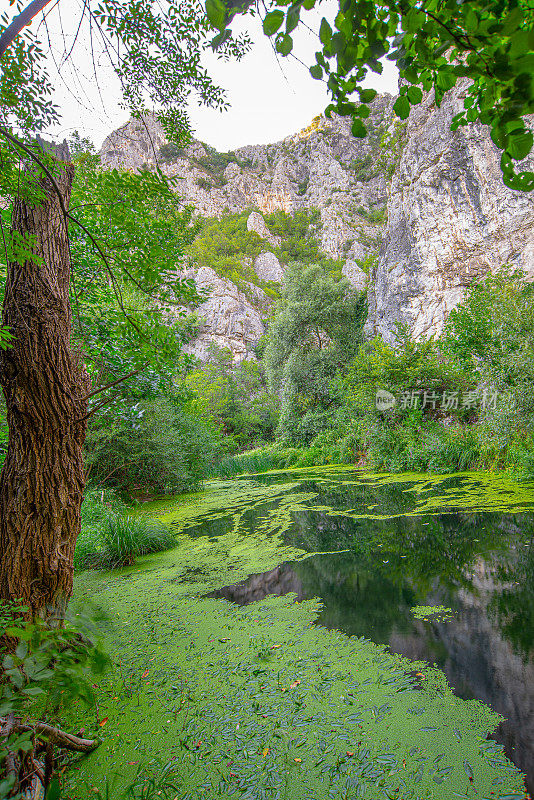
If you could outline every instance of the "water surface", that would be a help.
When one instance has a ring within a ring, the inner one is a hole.
[[[492,475],[466,474],[451,476],[367,476],[352,469],[322,468],[249,476],[211,484],[205,493],[191,502],[198,503],[197,514],[183,513],[183,503],[167,510],[167,518],[190,536],[215,538],[231,530],[249,538],[259,531],[283,537],[285,544],[311,554],[217,591],[214,595],[243,605],[271,595],[296,594],[298,600],[320,597],[323,605],[318,623],[326,627],[370,639],[412,659],[427,661],[441,668],[460,697],[481,699],[505,717],[494,737],[505,745],[507,756],[525,772],[532,792],[534,781],[534,484],[519,484]],[[449,617],[416,618],[412,609],[421,606],[450,608]]]

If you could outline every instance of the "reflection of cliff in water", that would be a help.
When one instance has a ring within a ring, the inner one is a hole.
[[[291,498],[280,497],[244,507],[239,518],[239,531],[244,537],[258,530],[283,530],[284,544],[307,551],[311,555],[301,561],[288,563],[213,594],[243,605],[268,596],[294,593],[299,600],[318,597],[324,604],[316,622],[328,628],[367,638],[410,658],[438,664],[460,697],[480,699],[507,718],[496,735],[506,746],[509,757],[528,775],[530,786],[534,788],[534,573],[534,522],[532,514],[466,511],[413,515],[413,496],[407,484],[366,486],[354,481],[337,483],[328,476],[301,480]],[[444,623],[415,621],[411,608],[416,605],[443,605],[453,610],[453,619]],[[231,518],[199,526],[197,534],[215,536],[236,521]],[[266,475],[266,483],[288,479]],[[445,485],[454,487],[458,479],[452,476]]]
[[[469,589],[460,586],[455,593],[434,579],[432,590],[421,597],[410,584],[407,565],[403,582],[387,578],[378,565],[374,575],[366,559],[350,553],[312,556],[300,562],[283,564],[268,572],[251,576],[243,582],[224,588],[212,594],[241,605],[261,600],[269,595],[279,596],[293,592],[299,601],[317,596],[325,603],[317,621],[329,629],[341,630],[350,635],[364,636],[380,643],[388,643],[391,650],[415,660],[422,660],[437,664],[445,673],[450,683],[461,697],[481,700],[506,717],[494,737],[505,745],[507,754],[527,775],[531,790],[534,786],[534,660],[527,655],[516,652],[499,627],[494,610],[494,600],[502,594],[503,585],[496,576],[502,569],[479,558],[464,576]],[[415,621],[410,610],[414,604],[449,605],[455,609],[454,617],[445,623]]]

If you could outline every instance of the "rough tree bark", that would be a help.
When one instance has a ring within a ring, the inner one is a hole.
[[[72,589],[74,547],[80,528],[80,510],[85,480],[82,448],[85,437],[89,379],[79,355],[71,348],[71,314],[69,298],[70,262],[67,226],[58,196],[49,178],[43,176],[40,180],[46,198],[35,208],[19,198],[14,203],[12,228],[15,235],[36,237],[32,249],[38,260],[28,260],[23,263],[9,261],[2,320],[15,336],[11,347],[0,354],[0,383],[6,399],[9,436],[7,455],[0,477],[0,597],[7,600],[22,599],[29,608],[28,617],[62,618]],[[60,162],[54,179],[63,198],[64,208],[68,208],[74,172],[73,165]]]

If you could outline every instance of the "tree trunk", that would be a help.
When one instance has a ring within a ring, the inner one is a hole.
[[[62,620],[72,589],[74,548],[80,528],[80,509],[85,481],[82,449],[86,430],[87,396],[90,383],[81,358],[71,347],[71,314],[69,298],[70,260],[67,226],[56,191],[47,177],[39,179],[45,196],[36,208],[19,198],[14,203],[12,230],[14,236],[34,237],[31,248],[36,258],[20,263],[9,261],[2,320],[15,337],[11,347],[0,354],[0,383],[6,399],[9,440],[6,460],[0,476],[0,598],[7,600],[21,599],[29,608],[28,616]],[[74,172],[73,165],[59,162],[55,180],[63,199],[64,207],[68,208]]]

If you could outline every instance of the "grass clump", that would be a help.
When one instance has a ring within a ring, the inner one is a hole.
[[[257,448],[253,450],[225,458],[211,467],[209,477],[230,478],[240,474],[266,472],[272,470],[289,468],[298,464],[302,451],[297,448],[287,448],[281,449],[270,447],[266,448]]]
[[[127,506],[114,495],[92,489],[87,493],[82,508],[82,529],[76,545],[74,563],[75,569],[112,569],[132,565],[138,556],[170,549],[175,543],[175,538],[169,529],[161,523],[145,517],[134,516],[127,513]]]

